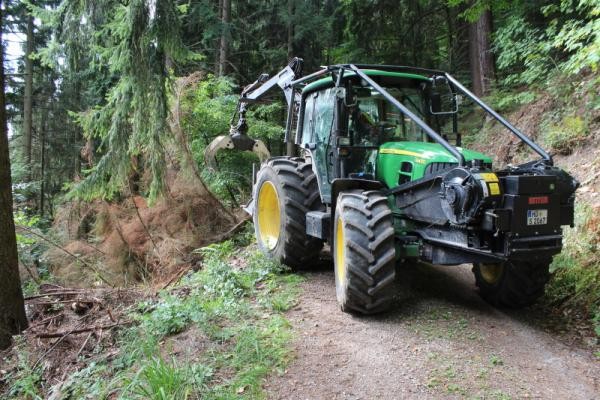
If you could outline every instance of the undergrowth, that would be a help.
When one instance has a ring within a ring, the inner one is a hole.
[[[266,258],[252,246],[248,246],[251,236],[247,233],[232,240],[199,249],[204,259],[202,270],[185,277],[179,284],[153,298],[142,300],[131,310],[130,316],[137,324],[120,332],[118,351],[105,350],[95,359],[62,382],[49,387],[50,383],[41,381],[42,367],[32,368],[25,344],[19,345],[23,355],[9,385],[8,398],[40,398],[44,395],[59,399],[215,399],[264,398],[262,382],[269,374],[282,372],[289,358],[288,342],[291,336],[291,327],[281,313],[295,304],[300,278],[296,275],[286,273],[285,267]]]
[[[586,139],[589,134],[589,128],[587,120],[577,115],[568,115],[561,118],[556,122],[548,122],[545,127],[543,139],[548,146],[559,154],[570,154],[582,141]]]
[[[593,322],[596,334],[600,337],[600,216],[592,212],[592,208],[582,206],[577,207],[575,228],[566,228],[563,242],[565,246],[560,254],[555,256],[551,266],[552,278],[546,289],[546,297],[550,304],[564,310],[582,313]]]

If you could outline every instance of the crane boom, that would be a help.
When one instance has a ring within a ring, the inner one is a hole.
[[[247,134],[248,128],[246,120],[247,105],[258,102],[275,87],[279,87],[284,93],[289,108],[293,106],[294,102],[298,100],[295,91],[294,87],[291,83],[301,75],[302,71],[303,62],[302,58],[294,57],[286,67],[276,74],[269,78],[268,74],[261,74],[256,81],[247,86],[242,90],[235,113],[232,118],[229,134],[216,137],[207,147],[205,151],[205,163],[211,168],[216,169],[216,161],[215,157],[217,152],[222,149],[235,149],[243,151],[251,151],[258,155],[261,162],[270,157],[270,153],[263,142],[260,140],[250,138]],[[234,125],[234,123],[237,116],[237,121]]]

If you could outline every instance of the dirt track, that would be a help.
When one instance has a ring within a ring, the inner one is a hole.
[[[393,311],[381,316],[357,317],[342,313],[336,304],[333,273],[328,270],[306,274],[303,294],[298,306],[288,314],[296,333],[295,349],[296,357],[282,376],[272,378],[266,386],[271,399],[394,399],[455,398],[514,399],[529,398],[552,399],[600,399],[600,360],[590,350],[567,344],[541,327],[539,311],[532,310],[514,311],[496,310],[481,300],[477,294],[469,267],[434,267],[418,265],[397,280],[399,297]]]

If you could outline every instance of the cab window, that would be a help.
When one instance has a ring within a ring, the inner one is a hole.
[[[357,93],[355,104],[350,109],[349,130],[354,146],[376,146],[387,141],[426,141],[426,136],[422,129],[413,121],[402,113],[379,93],[369,88],[362,88]],[[405,105],[411,111],[422,119],[426,119],[423,106],[423,99],[421,91],[415,88],[405,88],[391,87],[386,89],[389,93]]]

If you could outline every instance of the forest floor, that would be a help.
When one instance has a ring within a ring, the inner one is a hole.
[[[287,315],[296,333],[294,344],[295,358],[287,368],[285,374],[272,378],[266,388],[270,398],[276,399],[475,398],[495,399],[524,398],[555,399],[595,399],[600,392],[600,354],[591,339],[586,345],[585,336],[563,326],[559,317],[548,315],[546,310],[535,308],[517,311],[494,309],[478,296],[470,268],[465,265],[458,267],[435,267],[422,264],[405,271],[397,279],[398,299],[390,312],[375,316],[363,317],[342,313],[336,301],[334,276],[330,265],[312,273],[307,273],[299,303]]]

